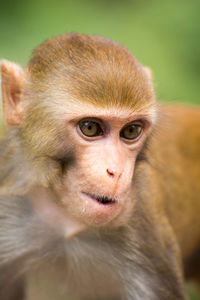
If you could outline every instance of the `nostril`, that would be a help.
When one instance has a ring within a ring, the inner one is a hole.
[[[108,169],[106,170],[109,176],[113,177],[114,176],[114,172]]]

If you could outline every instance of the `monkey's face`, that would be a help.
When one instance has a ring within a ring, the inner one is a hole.
[[[4,62],[1,67],[2,71],[4,115],[8,123],[12,125],[20,126],[20,143],[22,144],[23,154],[30,164],[31,180],[28,184],[28,188],[36,185],[38,187],[45,186],[49,190],[53,190],[57,198],[54,202],[57,208],[62,210],[66,216],[71,217],[85,224],[99,226],[110,224],[118,225],[126,221],[134,203],[133,199],[132,182],[136,159],[144,143],[154,119],[155,97],[152,84],[149,75],[132,54],[123,47],[106,39],[76,36],[56,43],[53,47],[48,44],[44,44],[45,51],[38,50],[24,72],[17,65]],[[41,199],[41,205],[45,201]]]
[[[75,113],[68,115],[65,121],[65,140],[63,149],[67,149],[70,154],[67,160],[67,155],[60,159],[62,166],[62,173],[59,184],[54,184],[54,188],[64,209],[69,215],[79,219],[85,224],[97,226],[106,224],[110,222],[118,224],[125,222],[134,203],[130,196],[130,191],[132,188],[132,179],[134,172],[135,162],[138,154],[145,141],[150,125],[151,120],[144,114],[134,113],[127,110],[122,110],[111,108],[104,109],[96,108],[91,105],[82,104],[80,109]]]

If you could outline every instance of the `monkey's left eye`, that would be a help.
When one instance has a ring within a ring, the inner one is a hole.
[[[101,127],[97,122],[90,120],[84,120],[79,123],[79,127],[83,135],[87,136],[88,137],[93,137],[103,135],[103,131]]]
[[[120,137],[125,138],[123,139],[132,140],[137,139],[139,137],[141,133],[143,128],[142,125],[138,124],[131,124],[127,126],[122,129],[120,133]]]

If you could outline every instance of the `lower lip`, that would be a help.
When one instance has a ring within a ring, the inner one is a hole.
[[[101,226],[105,225],[109,223],[111,224],[115,224],[115,222],[116,218],[120,215],[123,206],[117,201],[106,204],[103,204],[99,202],[89,194],[82,192],[82,198],[84,202],[82,203],[83,211],[83,217],[87,219],[88,224],[92,224],[96,226]]]
[[[92,210],[94,209],[97,215],[98,214],[108,214],[108,215],[113,213],[115,209],[119,206],[117,206],[117,202],[112,202],[105,204],[104,204],[100,202],[94,198],[89,194],[82,192],[82,194],[86,200],[86,209]]]
[[[91,195],[87,193],[84,193],[83,191],[84,196],[85,195],[100,205],[107,206],[116,204],[115,203],[115,201],[104,203],[100,201],[99,201],[94,197]]]

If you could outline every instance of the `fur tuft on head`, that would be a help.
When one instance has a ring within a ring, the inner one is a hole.
[[[91,103],[99,107],[106,107],[110,106],[127,108],[135,110],[142,102],[144,106],[155,101],[155,96],[153,90],[151,79],[143,67],[129,51],[118,43],[106,38],[98,36],[94,36],[83,34],[71,33],[48,40],[36,48],[28,65],[27,70],[33,84],[32,87],[38,90],[45,90],[45,83],[51,78],[54,88],[58,91],[66,90],[72,98]],[[46,90],[49,85],[46,84]]]

